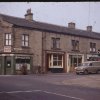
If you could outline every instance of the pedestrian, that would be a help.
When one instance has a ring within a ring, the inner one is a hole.
[[[41,74],[41,66],[38,66],[38,73]]]
[[[27,75],[27,65],[25,64],[23,64],[21,68],[21,71],[23,75]]]

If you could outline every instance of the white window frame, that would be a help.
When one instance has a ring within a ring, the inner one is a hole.
[[[52,53],[49,57],[49,68],[63,68],[63,59],[63,55],[61,54],[55,54],[56,55],[57,55],[57,59],[54,59],[54,53],[53,55]],[[60,60],[59,61],[58,57],[60,55],[62,56],[62,59]],[[57,61],[57,65],[54,65],[54,61]],[[59,63],[61,61],[62,63],[60,66]],[[51,56],[51,57],[50,58],[50,56]]]
[[[22,46],[25,47],[29,47],[29,35],[25,34],[22,34]]]
[[[12,44],[12,38],[11,33],[5,33],[5,45],[7,46],[11,46]]]

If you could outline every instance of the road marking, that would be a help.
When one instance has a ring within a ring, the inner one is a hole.
[[[44,92],[44,93],[56,95],[64,97],[71,98],[75,100],[84,100],[84,99],[72,96],[61,94],[52,92],[40,90],[28,90],[26,91],[10,91],[6,92],[4,91],[0,92],[0,94],[5,93],[11,94],[12,93],[17,93],[30,92]]]
[[[41,91],[49,94],[54,94],[60,96],[66,97],[78,100],[85,100],[80,98],[79,98],[67,95],[56,93],[54,93],[46,91]]]
[[[0,94],[5,93],[10,93],[8,94],[12,93],[16,93],[27,92],[38,92],[42,90],[29,90],[27,91],[7,91],[9,92],[4,91],[0,92]]]

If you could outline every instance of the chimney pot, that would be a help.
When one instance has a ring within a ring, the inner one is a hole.
[[[31,13],[31,9],[28,9],[26,14],[25,15],[25,19],[31,21],[33,20],[33,13]]]
[[[92,26],[87,26],[87,31],[92,32]]]
[[[68,28],[73,29],[75,29],[75,23],[71,22],[69,23],[68,24]]]

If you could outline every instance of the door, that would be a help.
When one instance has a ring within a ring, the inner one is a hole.
[[[5,56],[5,60],[4,69],[4,74],[7,74],[5,75],[10,74],[11,74],[11,57],[9,56]]]
[[[82,63],[82,56],[80,55],[71,55],[69,56],[70,62],[70,72],[74,72],[75,71],[75,67],[76,67]]]
[[[2,72],[2,57],[0,55],[0,75]]]

